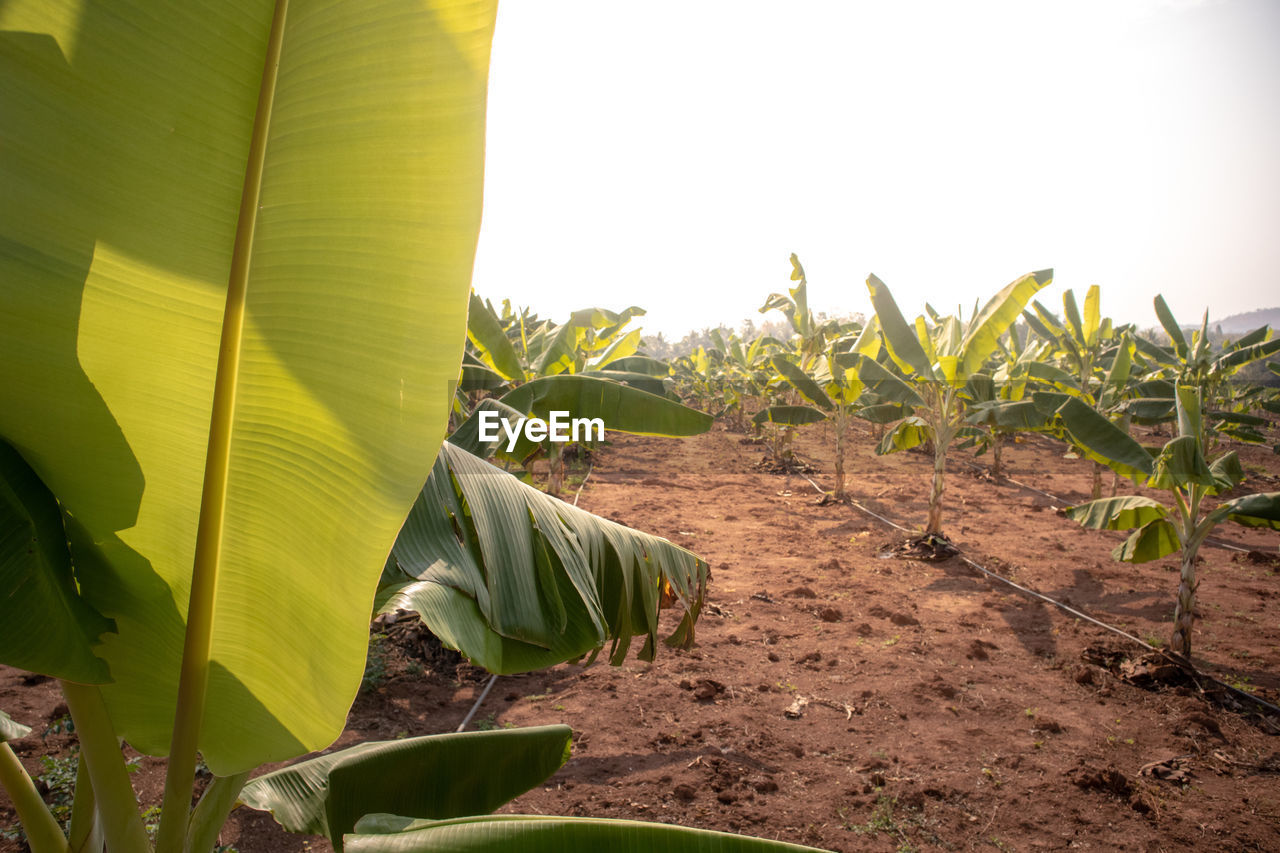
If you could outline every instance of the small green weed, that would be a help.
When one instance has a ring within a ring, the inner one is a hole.
[[[385,683],[388,675],[388,650],[386,646],[386,634],[376,633],[371,635],[365,669],[360,688],[362,694],[376,689]]]

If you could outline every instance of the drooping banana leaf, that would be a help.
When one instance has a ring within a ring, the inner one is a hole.
[[[289,832],[327,835],[337,852],[343,850],[343,838],[365,814],[388,812],[420,819],[443,819],[487,814],[553,775],[569,756],[572,731],[565,725],[445,734],[366,743],[303,761],[252,780],[241,790],[240,801],[251,808],[268,812]]]
[[[345,847],[349,853],[502,853],[509,850],[524,853],[556,853],[609,850],[618,853],[646,853],[657,850],[675,853],[822,853],[813,848],[781,842],[659,823],[583,818],[513,815],[499,815],[433,822],[415,821],[390,815],[376,815],[357,822],[355,833],[347,837]]]
[[[1163,518],[1152,520],[1131,533],[1129,537],[1112,551],[1113,559],[1124,562],[1139,563],[1152,561],[1176,552],[1182,547],[1176,528],[1169,520]]]
[[[621,663],[635,634],[647,637],[640,657],[651,660],[656,650],[659,606],[678,602],[685,614],[667,644],[690,644],[705,592],[709,567],[699,557],[661,538],[632,530],[585,512],[522,483],[513,476],[446,443],[391,553],[377,598],[380,610],[413,609],[445,644],[460,650],[476,664],[498,674],[531,671],[590,654],[611,643],[610,660]]]
[[[933,431],[926,421],[919,417],[913,416],[905,419],[882,438],[875,451],[877,455],[885,455],[896,452],[908,450],[933,440]]]
[[[1168,518],[1168,510],[1161,503],[1150,498],[1139,496],[1122,496],[1095,500],[1071,507],[1066,510],[1066,516],[1088,528],[1097,529],[1123,530],[1144,526],[1154,520]]]
[[[535,379],[507,393],[500,398],[503,403],[523,413],[547,419],[556,411],[567,412],[569,418],[601,418],[606,429],[636,434],[663,436],[690,436],[706,432],[714,421],[711,416],[668,398],[591,374],[566,374]],[[517,458],[525,458],[536,450],[537,445],[522,437],[514,452]]]
[[[1123,476],[1139,481],[1151,475],[1153,467],[1153,457],[1126,432],[1077,398],[1068,399],[1057,411],[1073,443],[1083,451],[1087,457],[1110,467]]]
[[[1244,526],[1275,529],[1280,530],[1280,492],[1251,494],[1228,502],[1214,511],[1213,515],[1227,518]]]
[[[494,4],[445,0],[371,0],[359,3],[137,0],[128,4],[19,0],[0,5],[0,113],[0,299],[6,316],[0,342],[0,434],[15,446],[68,512],[68,531],[85,601],[118,625],[97,648],[115,680],[101,689],[119,735],[147,754],[168,752],[190,601],[195,605],[188,684],[208,687],[182,719],[204,719],[198,743],[211,770],[225,775],[324,746],[340,732],[360,680],[375,580],[443,436],[452,387],[459,373],[469,280],[480,218],[485,98]],[[48,626],[49,635],[73,630],[64,622]]]

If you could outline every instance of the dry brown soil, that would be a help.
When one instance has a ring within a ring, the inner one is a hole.
[[[687,440],[621,437],[599,454],[579,505],[610,518],[666,537],[705,556],[714,574],[694,650],[662,650],[652,666],[633,659],[620,666],[567,667],[499,680],[475,719],[481,727],[567,722],[576,731],[573,757],[553,778],[503,811],[664,821],[800,842],[834,850],[1280,850],[1280,725],[1204,682],[1154,683],[1137,661],[1143,648],[979,574],[956,558],[930,563],[884,556],[904,536],[849,505],[822,503],[806,478],[758,471],[764,448],[718,425],[710,434]],[[1089,468],[1039,436],[1007,449],[1011,477],[1055,497],[980,476],[967,453],[956,453],[947,485],[945,527],[964,554],[983,566],[1151,641],[1167,642],[1178,573],[1173,558],[1135,567],[1110,560],[1120,535],[1082,530],[1054,510],[1087,497]],[[1205,670],[1274,702],[1280,697],[1280,618],[1275,533],[1222,527],[1218,539],[1256,552],[1205,547],[1195,641],[1196,662]],[[423,645],[412,625],[399,624],[381,644],[388,651],[384,681],[358,697],[341,743],[454,730],[479,693],[484,675]],[[923,523],[931,460],[915,453],[875,458],[865,430],[851,450],[849,491],[860,504],[909,527]],[[54,686],[0,667],[0,707],[39,729],[65,714]],[[245,852],[328,848],[327,842],[284,834],[263,814],[235,813],[222,838]],[[1265,449],[1241,448],[1249,491],[1276,491],[1280,460]],[[801,431],[797,451],[817,467],[813,479],[830,488],[830,435],[819,425]],[[40,752],[67,750],[70,736],[52,731],[14,744],[34,771]],[[146,801],[159,801],[162,763],[144,758],[134,779]],[[14,821],[0,794],[0,828]]]

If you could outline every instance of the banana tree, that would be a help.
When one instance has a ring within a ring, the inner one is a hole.
[[[7,327],[0,341],[0,436],[6,441],[0,495],[1,661],[60,679],[84,758],[69,838],[29,796],[29,776],[0,755],[5,787],[24,807],[34,853],[91,849],[138,853],[151,849],[118,743],[169,759],[157,850],[206,852],[253,768],[328,746],[340,732],[361,678],[376,582],[440,445],[464,339],[468,284],[479,226],[487,68],[495,11],[493,2],[379,0],[360,4],[261,2],[91,4],[22,0],[0,7],[0,110],[6,119],[0,152],[0,289]],[[197,751],[216,777],[193,812],[191,805]],[[414,762],[394,763],[406,786],[414,783]]]
[[[1133,395],[1137,374],[1134,368],[1135,349],[1132,325],[1116,327],[1111,319],[1101,317],[1099,285],[1092,285],[1086,293],[1083,315],[1072,290],[1063,293],[1064,322],[1037,301],[1023,315],[1030,328],[1055,347],[1061,366],[1060,371],[1045,362],[1038,369],[1039,378],[1049,381],[1059,391],[1077,397],[1127,430],[1129,414],[1124,404]],[[1103,464],[1094,461],[1090,497],[1101,498]]]
[[[1204,453],[1205,420],[1202,416],[1202,390],[1188,385],[1179,385],[1175,397],[1178,434],[1154,456],[1119,428],[1075,399],[1068,402],[1060,413],[1077,443],[1100,460],[1127,475],[1144,474],[1147,486],[1166,491],[1172,499],[1167,503],[1136,495],[1095,500],[1067,509],[1067,516],[1093,529],[1133,530],[1132,534],[1111,553],[1115,559],[1132,563],[1147,562],[1180,551],[1180,582],[1176,598],[1171,650],[1190,659],[1197,589],[1196,562],[1200,546],[1217,525],[1228,520],[1250,527],[1280,529],[1280,492],[1250,494],[1229,500],[1206,512],[1208,499],[1239,485],[1245,476],[1234,450],[1209,462]]]
[[[713,419],[680,403],[669,395],[664,381],[671,371],[665,363],[637,354],[641,330],[626,330],[632,318],[645,312],[634,306],[617,313],[593,307],[574,312],[565,324],[556,325],[544,320],[531,329],[523,316],[503,317],[472,292],[468,320],[468,338],[484,368],[499,379],[498,400],[527,417],[549,418],[553,411],[566,412],[569,419],[602,419],[607,429],[638,434],[670,436],[693,436],[709,429]],[[500,451],[501,456],[528,466],[536,456],[547,456],[549,463],[548,494],[559,495],[564,480],[563,445],[549,436],[540,442],[523,439]]]
[[[807,297],[807,278],[797,255],[793,252],[790,256],[791,267],[790,280],[798,282],[796,286],[788,289],[787,294],[771,293],[758,311],[763,314],[776,309],[785,316],[793,331],[791,348],[802,368],[806,369],[821,356],[829,342],[843,333],[842,324],[837,320],[820,321],[809,308]]]
[[[812,374],[782,355],[773,355],[771,363],[780,376],[809,406],[770,406],[759,414],[762,419],[792,427],[829,419],[833,423],[835,442],[834,469],[835,487],[832,494],[833,500],[842,501],[847,498],[845,487],[845,458],[848,430],[851,423],[870,403],[879,403],[878,398],[867,399],[864,395],[865,387],[858,374],[857,365],[860,358],[875,358],[880,349],[878,326],[874,317],[861,329],[857,338],[845,350],[839,341],[832,343],[826,352],[811,364]]]
[[[964,388],[971,377],[980,373],[997,348],[1000,337],[1009,329],[1033,295],[1052,281],[1052,270],[1044,270],[1019,277],[996,294],[964,325],[958,316],[949,316],[931,324],[922,316],[909,326],[885,284],[873,274],[866,281],[885,349],[897,371],[896,375],[865,355],[858,360],[859,379],[894,402],[908,406],[915,412],[884,437],[877,453],[901,451],[928,442],[933,446],[934,462],[925,537],[942,536],[942,496],[944,491],[946,454],[953,440],[966,429]]]
[[[1193,332],[1189,341],[1161,295],[1153,300],[1156,314],[1169,339],[1168,348],[1141,339],[1135,340],[1139,352],[1151,365],[1142,396],[1128,405],[1136,421],[1147,423],[1171,422],[1175,417],[1177,386],[1187,385],[1198,389],[1204,408],[1205,438],[1209,449],[1215,448],[1223,436],[1250,443],[1260,443],[1266,439],[1262,431],[1270,427],[1270,422],[1255,411],[1261,407],[1258,393],[1237,387],[1237,378],[1242,368],[1280,352],[1280,338],[1273,337],[1268,326],[1259,327],[1215,351],[1210,340],[1207,308],[1198,331]]]

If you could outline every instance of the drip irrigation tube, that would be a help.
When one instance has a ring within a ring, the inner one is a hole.
[[[493,674],[488,681],[483,690],[469,711],[455,731],[462,732],[466,727],[474,716],[489,693],[498,676],[497,674]]]
[[[1193,678],[1201,677],[1276,714],[1280,714],[1280,707],[1233,686],[1197,669],[1189,660],[1154,646],[1139,638],[1121,629],[1101,621],[1037,591],[1030,589],[985,568],[958,552],[959,558],[967,565],[988,577],[1001,582],[1029,596],[1053,605],[1079,619],[1083,620],[1127,639],[1163,657],[1171,663],[1192,673]],[[911,530],[867,508],[850,497],[848,503],[862,512],[903,533],[912,534]],[[802,475],[819,493],[826,494],[825,490],[806,475]]]
[[[588,470],[579,486],[573,502],[573,506],[577,506],[580,497],[588,479],[593,471],[594,465],[593,461],[589,466]]]

